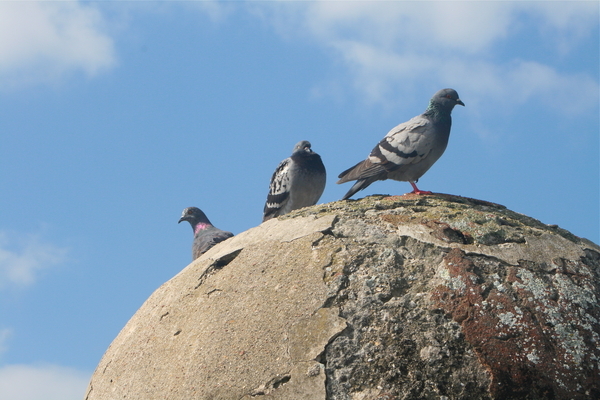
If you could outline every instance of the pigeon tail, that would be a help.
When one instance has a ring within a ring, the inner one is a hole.
[[[335,183],[339,184],[354,180],[358,178],[357,174],[353,173],[352,172],[361,164],[365,162],[364,160],[363,160],[339,174],[337,178],[341,178]]]
[[[370,179],[374,178],[369,184],[377,180],[383,180],[387,179],[387,173],[390,172],[386,169],[389,165],[375,164],[368,159],[356,163],[356,165],[344,171],[338,175],[339,180],[335,183],[339,184],[360,179]]]
[[[377,180],[379,180],[375,178],[367,178],[365,179],[361,179],[357,180],[347,193],[346,193],[342,199],[343,200],[345,200],[349,198],[359,191],[363,190],[369,186],[369,185]]]

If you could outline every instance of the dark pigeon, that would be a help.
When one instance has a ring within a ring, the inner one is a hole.
[[[192,260],[194,260],[218,243],[223,241],[233,236],[233,233],[224,231],[214,227],[206,216],[203,211],[195,207],[189,207],[184,209],[181,217],[178,222],[187,221],[190,223],[194,232],[194,240],[192,246]]]
[[[280,163],[272,176],[263,215],[263,222],[275,217],[286,214],[293,210],[316,204],[324,191],[326,180],[326,171],[320,156],[311,150],[311,144],[307,141],[301,141],[295,145],[291,156]]]
[[[368,158],[343,172],[339,176],[338,184],[356,180],[357,181],[344,196],[343,200],[347,199],[359,191],[364,189],[377,180],[383,180],[390,179],[400,181],[407,181],[412,185],[414,194],[431,194],[431,192],[422,191],[417,188],[416,183],[421,176],[437,161],[446,149],[451,128],[451,112],[456,104],[465,106],[454,89],[442,89],[432,97],[427,108],[424,113],[392,129],[371,152]]]

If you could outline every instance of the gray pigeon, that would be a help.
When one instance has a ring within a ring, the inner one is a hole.
[[[218,243],[223,241],[233,236],[234,233],[223,231],[213,226],[202,210],[195,207],[189,207],[184,209],[181,217],[178,222],[187,221],[190,223],[194,232],[194,240],[192,246],[192,260],[194,260]]]
[[[316,204],[324,191],[326,180],[326,171],[320,156],[312,151],[310,141],[301,141],[295,145],[291,156],[280,163],[271,178],[269,192],[264,209],[263,222],[277,216],[283,215],[293,210]]]
[[[454,89],[442,89],[433,95],[425,112],[392,129],[388,133],[371,152],[368,158],[343,172],[339,176],[338,184],[356,180],[357,181],[344,196],[343,200],[347,199],[359,191],[364,189],[377,180],[383,180],[390,179],[400,181],[408,181],[414,189],[411,193],[420,194],[430,194],[431,192],[419,190],[415,183],[440,157],[446,149],[451,128],[451,112],[456,104],[465,106]]]

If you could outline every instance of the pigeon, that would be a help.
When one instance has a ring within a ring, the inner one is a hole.
[[[178,222],[187,221],[190,223],[194,232],[194,240],[192,246],[192,261],[196,259],[215,245],[233,236],[233,233],[221,230],[213,226],[203,211],[195,207],[189,207],[184,209],[181,217]]]
[[[466,105],[460,100],[456,90],[447,88],[438,91],[431,99],[425,112],[393,128],[388,133],[371,152],[367,159],[346,170],[340,174],[338,184],[356,180],[357,181],[344,196],[342,200],[348,199],[357,192],[364,189],[377,180],[383,180],[390,179],[400,181],[408,181],[413,188],[412,194],[431,194],[431,192],[419,190],[415,183],[440,157],[446,149],[451,128],[451,113],[455,105]]]
[[[277,216],[283,215],[293,210],[316,204],[324,190],[326,182],[326,171],[320,156],[311,150],[311,143],[307,141],[300,141],[295,146],[291,156],[280,163],[273,174],[270,182],[269,191],[263,213],[263,222]]]

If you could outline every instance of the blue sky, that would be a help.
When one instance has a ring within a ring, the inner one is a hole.
[[[238,234],[259,224],[271,174],[299,140],[310,140],[323,159],[330,177],[320,203],[339,200],[351,184],[335,185],[337,174],[364,158],[389,129],[422,112],[432,94],[443,87],[454,87],[467,106],[455,109],[452,132],[446,153],[419,182],[420,189],[472,197],[494,202],[600,243],[599,3],[595,2],[13,2],[0,2],[0,350],[0,397],[15,400],[81,399],[89,377],[109,344],[150,293],[190,263],[191,227],[177,222],[183,207],[196,206],[204,210],[215,225]],[[402,194],[412,190],[407,182],[377,182],[353,198],[374,194]]]

